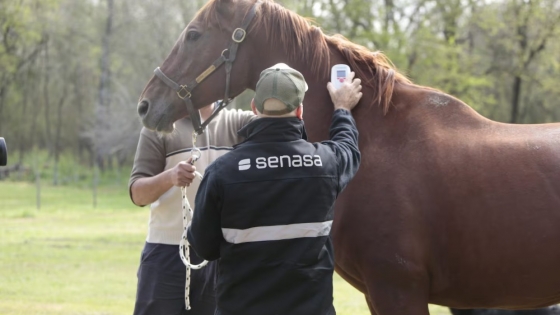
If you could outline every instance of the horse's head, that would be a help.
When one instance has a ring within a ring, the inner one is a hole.
[[[251,24],[249,17],[251,11],[257,9],[255,4],[256,0],[210,0],[198,13],[183,31],[166,59],[161,66],[159,74],[151,78],[140,97],[138,111],[143,123],[147,128],[159,131],[168,132],[172,130],[174,122],[188,115],[186,103],[190,101],[196,110],[223,98],[226,92],[226,77],[227,59],[231,60],[235,56],[232,66],[229,82],[229,97],[233,97],[244,91],[250,84],[249,71],[253,65],[251,61],[251,39],[239,28],[243,28],[243,24]],[[237,52],[232,51],[232,44],[238,48]]]
[[[287,63],[303,73],[310,87],[307,99],[317,98],[316,102],[324,104],[329,102],[328,93],[324,87],[329,78],[329,69],[336,63],[348,64],[364,82],[364,95],[371,103],[381,105],[384,113],[388,112],[395,82],[412,83],[397,71],[385,55],[355,44],[339,36],[325,36],[319,28],[311,25],[310,21],[284,8],[272,0],[210,0],[198,13],[181,34],[171,52],[154,77],[149,81],[140,98],[138,112],[145,126],[150,129],[167,132],[172,130],[173,122],[188,115],[187,104],[192,103],[191,112],[220,99],[237,96],[247,88],[254,88],[259,77],[260,71],[279,62]],[[233,60],[228,91],[226,91],[226,64],[219,59]]]

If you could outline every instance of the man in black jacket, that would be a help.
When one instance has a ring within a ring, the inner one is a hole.
[[[207,168],[197,194],[194,218],[188,232],[188,241],[199,255],[208,260],[220,259],[217,295],[217,314],[224,315],[329,315],[334,314],[332,279],[334,268],[334,253],[329,233],[332,225],[335,199],[357,172],[360,161],[358,146],[358,132],[350,111],[362,97],[360,81],[352,72],[345,83],[336,91],[330,82],[327,86],[335,107],[330,132],[331,140],[318,143],[307,143],[302,118],[302,102],[307,86],[302,74],[282,63],[262,71],[251,108],[259,117],[238,132],[247,139],[235,147],[230,153],[219,158]]]

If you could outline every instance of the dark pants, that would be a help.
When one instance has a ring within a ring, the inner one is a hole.
[[[180,258],[178,245],[155,244],[146,242],[141,257],[140,267],[137,274],[138,278],[137,292],[134,315],[214,315],[216,306],[215,293],[215,262],[211,262],[201,270],[191,270],[190,295],[191,310],[186,311],[184,298],[186,270]],[[197,264],[201,261],[191,248],[191,263]]]

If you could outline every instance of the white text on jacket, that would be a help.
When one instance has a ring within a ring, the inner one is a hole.
[[[310,167],[315,166],[322,167],[322,161],[320,155],[291,155],[293,156],[285,155],[279,156],[259,157],[255,159],[257,169],[273,168],[294,167]],[[242,171],[247,170],[251,168],[251,159],[244,159],[239,162],[239,170]]]

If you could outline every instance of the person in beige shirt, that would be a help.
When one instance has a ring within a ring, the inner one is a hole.
[[[233,109],[224,109],[210,122],[203,134],[199,136],[196,145],[201,151],[201,156],[194,167],[187,162],[193,149],[192,138],[193,128],[190,118],[184,118],[175,122],[175,129],[171,134],[161,135],[144,127],[141,131],[129,183],[130,198],[138,206],[150,205],[150,213],[147,238],[141,256],[138,272],[138,281],[134,315],[187,314],[213,315],[216,307],[214,288],[215,264],[210,264],[202,270],[193,270],[190,291],[191,310],[185,311],[185,267],[179,256],[179,245],[183,231],[181,187],[188,186],[187,197],[193,203],[200,182],[193,180],[195,170],[203,174],[207,166],[214,160],[230,151],[234,144],[241,142],[242,138],[236,132],[255,118],[252,112]],[[201,118],[206,119],[211,115],[214,104],[200,110]],[[191,250],[191,261],[196,264],[203,261]]]

